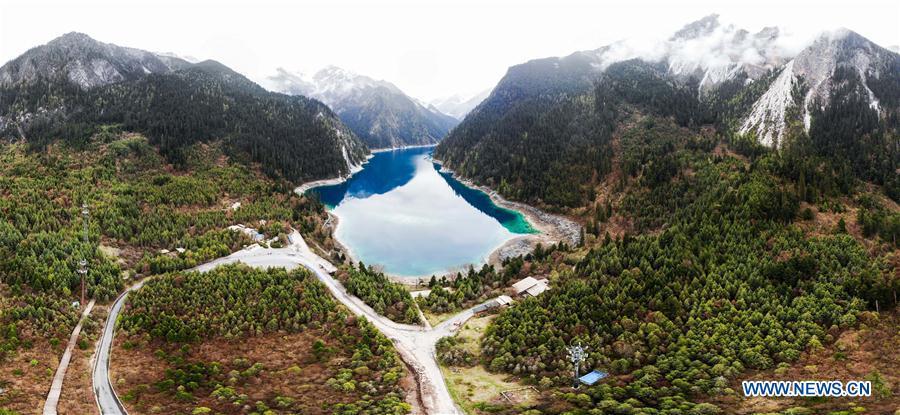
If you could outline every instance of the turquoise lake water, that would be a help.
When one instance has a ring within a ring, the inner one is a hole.
[[[459,269],[485,262],[492,251],[500,245],[518,234],[536,233],[521,213],[496,206],[487,194],[462,184],[449,173],[440,172],[440,167],[429,158],[433,147],[404,149],[375,153],[362,170],[343,183],[313,188],[309,192],[316,194],[340,220],[335,234],[336,238],[351,251],[354,257],[368,265],[381,265],[386,273],[402,276],[424,276]]]

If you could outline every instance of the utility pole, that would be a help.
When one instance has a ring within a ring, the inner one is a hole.
[[[574,369],[573,388],[579,388],[579,372],[581,363],[585,360],[585,352],[586,348],[581,346],[580,341],[574,345],[567,347],[569,358],[573,365]]]
[[[79,262],[79,268],[78,272],[81,277],[81,305],[84,306],[85,302],[85,279],[88,271],[87,268],[87,260],[83,258]],[[89,246],[88,225],[89,211],[86,203],[83,203],[81,212],[83,220],[83,236],[85,244]]]

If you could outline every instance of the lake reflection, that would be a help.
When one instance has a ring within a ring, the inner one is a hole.
[[[494,205],[486,194],[465,186],[448,174],[439,172],[428,156],[433,148],[413,148],[388,152],[376,153],[363,170],[344,183],[311,189],[341,220],[335,235],[353,254],[355,258],[369,265],[382,265],[387,273],[405,276],[429,275],[484,262],[492,250],[519,233],[534,232],[520,214]]]

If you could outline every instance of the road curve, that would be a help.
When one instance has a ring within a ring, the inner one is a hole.
[[[364,317],[389,338],[393,341],[399,354],[408,365],[414,369],[426,413],[430,415],[457,415],[463,413],[452,399],[436,359],[435,344],[440,338],[451,335],[467,320],[474,315],[472,309],[463,311],[431,329],[418,326],[397,323],[380,315],[358,298],[349,294],[339,281],[334,279],[329,272],[334,270],[334,266],[310,251],[297,231],[290,235],[291,246],[272,249],[254,246],[196,267],[192,271],[205,272],[221,265],[240,262],[252,267],[261,268],[281,267],[291,269],[302,266],[310,270],[330,290],[334,297],[356,315]],[[115,392],[109,377],[109,357],[117,319],[127,295],[143,286],[146,279],[130,287],[117,298],[110,309],[99,347],[93,373],[93,384],[95,396],[102,415],[123,415],[127,412]]]
[[[97,351],[92,372],[92,383],[96,402],[101,414],[123,415],[128,414],[114,389],[109,377],[109,364],[111,347],[119,314],[129,293],[141,288],[149,278],[140,281],[126,289],[114,302],[110,308]]]

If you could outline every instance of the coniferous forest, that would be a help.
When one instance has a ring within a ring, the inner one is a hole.
[[[340,414],[368,413],[373,414],[395,414],[409,412],[409,405],[403,400],[398,382],[404,375],[404,369],[389,340],[363,319],[355,319],[329,295],[327,289],[305,270],[287,272],[282,269],[263,271],[243,266],[223,266],[205,273],[175,273],[157,277],[131,296],[120,322],[122,333],[127,339],[122,346],[130,351],[151,352],[167,367],[160,379],[142,377],[140,383],[122,392],[129,403],[140,409],[162,402],[167,411],[183,413],[210,410],[220,413],[240,413],[241,406],[250,403],[258,411],[301,412],[310,411]],[[201,353],[197,355],[191,353],[191,348],[202,348],[203,342],[265,342],[265,338],[278,333],[316,333],[316,340],[296,345],[301,356],[282,364],[272,356],[254,362],[244,357],[227,356],[225,361],[210,361]],[[317,386],[321,389],[311,393],[304,372],[321,369],[327,380]],[[270,382],[298,386],[293,393],[284,388],[273,388]],[[249,396],[270,396],[270,398],[250,400]],[[282,389],[274,396],[271,389]]]
[[[484,254],[484,266],[432,277],[425,292],[382,272],[378,264],[355,262],[335,237],[339,210],[295,191],[299,184],[326,178],[345,178],[365,161],[369,150],[327,105],[310,98],[273,93],[214,60],[196,63],[102,43],[75,32],[33,49],[0,68],[0,415],[30,414],[44,399],[68,338],[82,313],[81,292],[98,307],[77,341],[75,377],[86,397],[100,396],[87,377],[99,333],[115,299],[124,298],[107,374],[120,402],[134,413],[396,415],[422,411],[444,391],[467,414],[542,415],[888,414],[897,412],[900,387],[897,321],[900,286],[900,56],[846,29],[819,38],[787,62],[768,56],[771,27],[756,34],[720,26],[713,15],[685,27],[666,42],[666,58],[608,58],[617,45],[514,65],[487,97],[434,149],[433,158],[462,178],[497,191],[489,197],[500,206],[513,200],[545,235],[511,235],[500,249]],[[750,400],[740,391],[741,380],[821,378],[872,381],[872,398]],[[713,33],[733,35],[730,45],[752,40],[763,66],[734,61],[712,69],[681,60],[672,50]],[[282,255],[273,269],[227,264],[202,273],[196,267],[232,254]],[[572,345],[586,348],[579,374],[596,369],[609,375],[595,384],[573,387]],[[348,110],[357,127],[395,129],[396,117],[371,118],[363,107]],[[547,291],[518,293],[510,286],[527,277],[549,281]],[[472,309],[503,294],[514,298],[489,309]],[[428,220],[398,211],[390,220]],[[576,242],[560,242],[568,232],[581,234]],[[363,302],[380,315],[357,311]],[[408,177],[397,187],[421,184]]]

